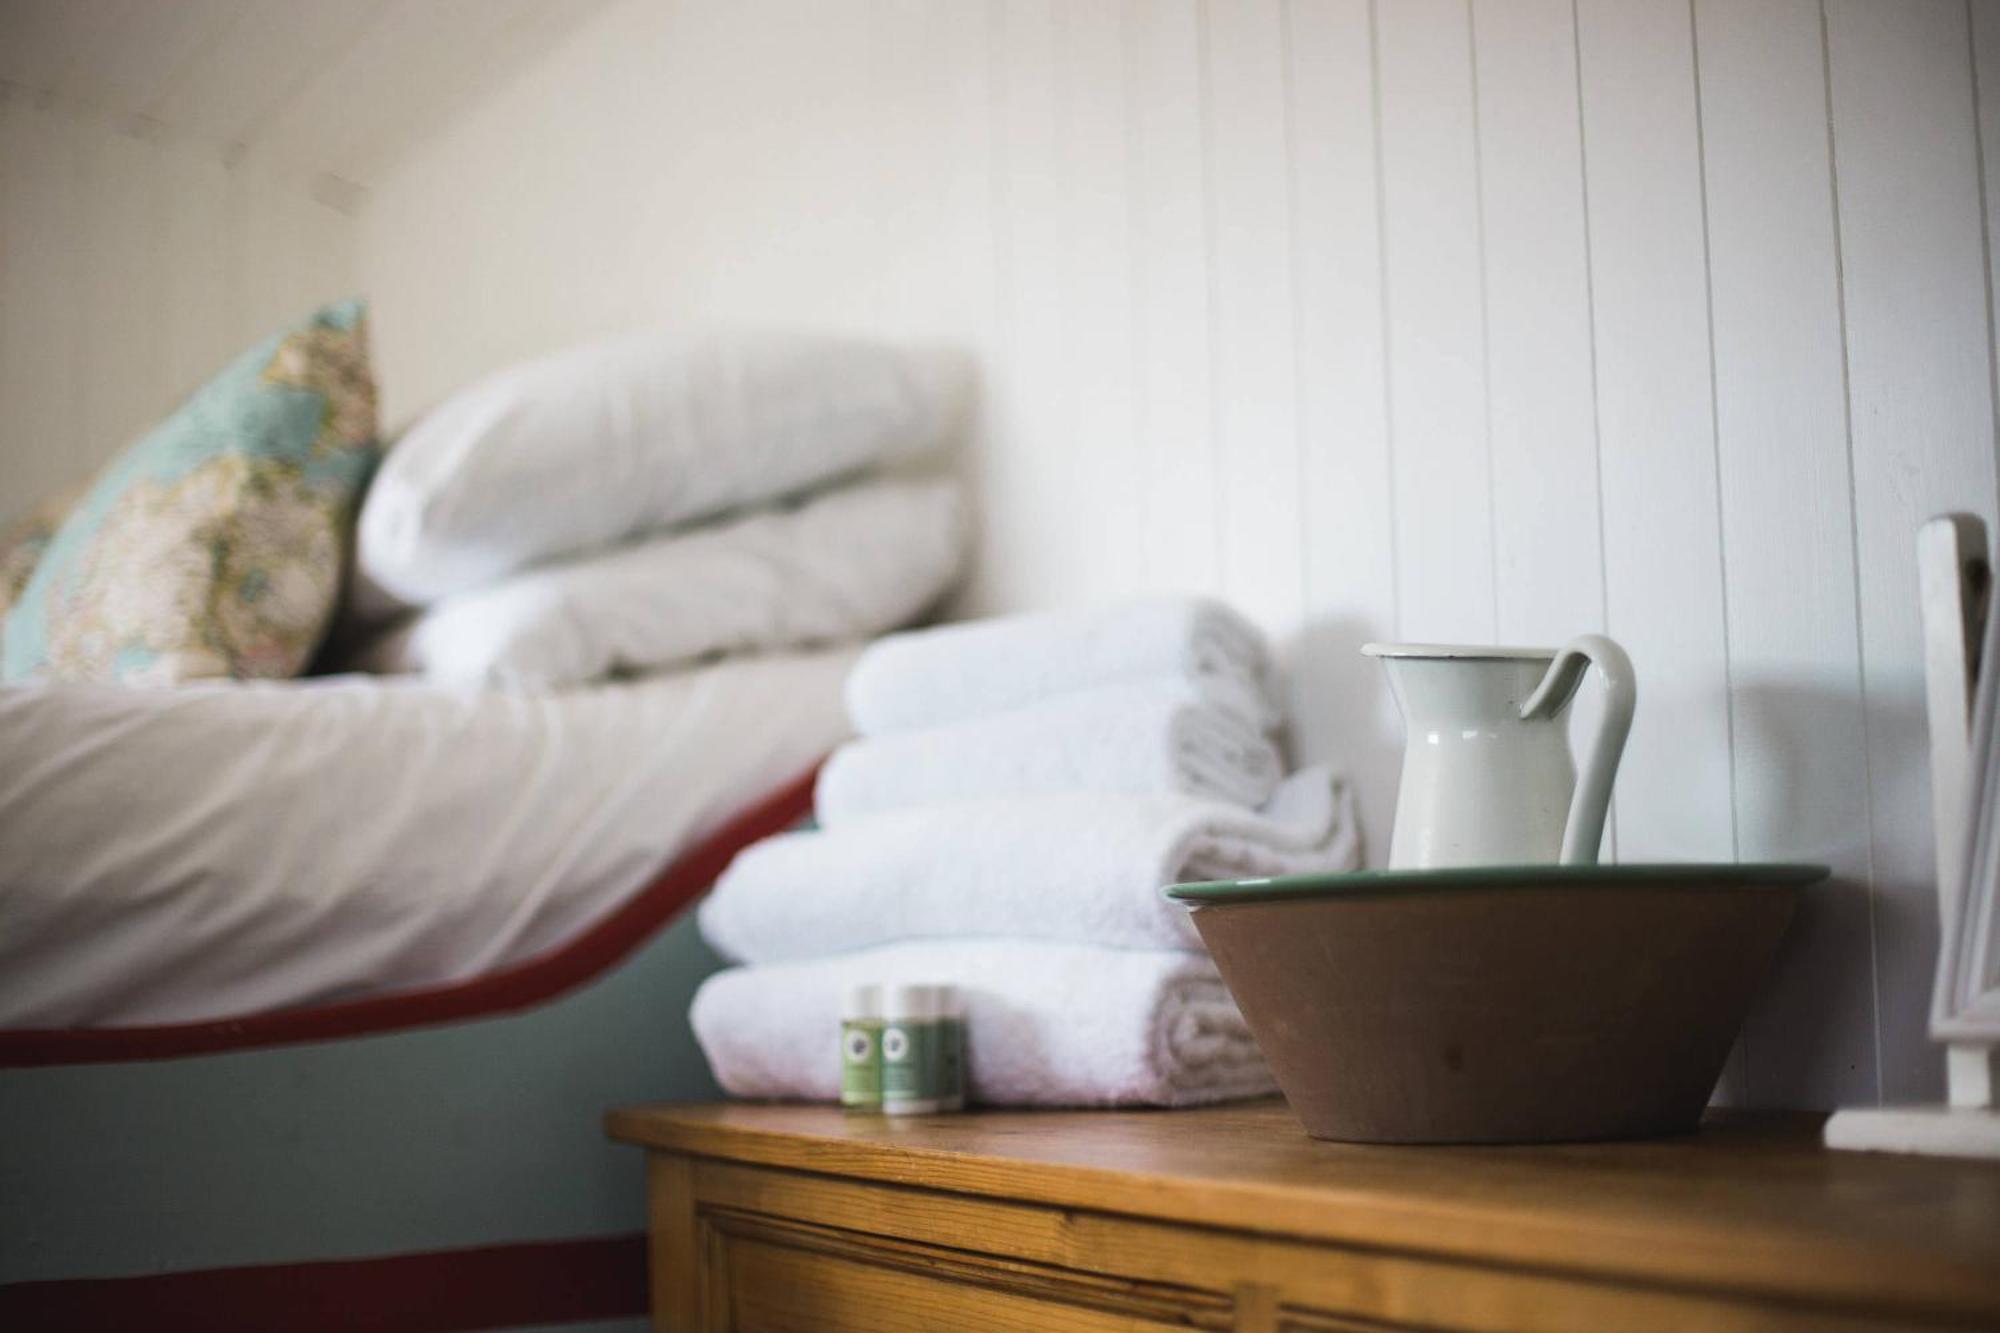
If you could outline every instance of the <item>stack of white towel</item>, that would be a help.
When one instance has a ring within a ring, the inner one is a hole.
[[[736,1095],[828,1099],[837,1095],[836,1007],[846,986],[869,982],[955,982],[968,997],[971,1095],[987,1104],[1190,1104],[1270,1091],[1269,1075],[1183,908],[1160,897],[1168,883],[1348,869],[1359,862],[1358,830],[1346,786],[1325,767],[1286,776],[1270,734],[1280,719],[1266,644],[1247,622],[1215,601],[1175,598],[950,626],[885,638],[862,655],[848,683],[848,710],[861,735],[827,762],[817,789],[820,830],[779,835],[742,852],[700,911],[704,936],[737,966],[708,980],[694,1001],[693,1024],[721,1084]]]
[[[858,640],[910,622],[949,587],[959,569],[964,525],[955,488],[942,482],[853,478],[858,471],[926,451],[949,437],[967,386],[961,365],[937,352],[820,335],[727,331],[650,335],[581,348],[502,371],[453,396],[421,418],[390,451],[366,498],[358,524],[357,611],[363,620],[416,610],[344,663],[377,672],[420,672],[445,685],[541,689],[687,664],[712,654]]]

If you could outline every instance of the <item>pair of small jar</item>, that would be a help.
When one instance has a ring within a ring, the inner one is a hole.
[[[841,1103],[848,1110],[901,1115],[961,1110],[965,1100],[965,1023],[963,1001],[954,985],[861,985],[850,988],[844,997],[841,1028]]]

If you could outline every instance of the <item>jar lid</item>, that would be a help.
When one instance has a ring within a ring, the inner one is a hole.
[[[884,1016],[889,1019],[932,1020],[940,1016],[937,987],[925,984],[907,984],[885,987],[883,1007]]]

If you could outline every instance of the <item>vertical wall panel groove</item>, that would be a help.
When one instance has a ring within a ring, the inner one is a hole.
[[[1480,368],[1485,463],[1488,477],[1486,527],[1488,543],[1487,569],[1494,637],[1505,637],[1501,625],[1501,581],[1493,431],[1491,291],[1490,275],[1491,265],[1487,209],[1487,191],[1484,162],[1486,143],[1482,122],[1477,12],[1473,0],[1465,0],[1467,75],[1472,138],[1473,198],[1477,244]]]
[[[1849,515],[1853,596],[1856,608],[1854,634],[1862,745],[1860,775],[1864,785],[1863,809],[1870,832],[1866,842],[1866,880],[1869,923],[1867,932],[1869,993],[1873,1022],[1874,1095],[1878,1104],[1883,1098],[1881,1002],[1882,998],[1876,906],[1879,889],[1873,828],[1875,823],[1873,756],[1868,750],[1869,716],[1868,664],[1861,614],[1862,585],[1859,506],[1855,493],[1854,408],[1844,237],[1840,215],[1839,154],[1836,147],[1832,63],[1825,0],[1817,0],[1828,180],[1827,199],[1832,228],[1838,318],[1845,455],[1850,502]]]
[[[1280,0],[1257,0],[1229,5],[1227,24],[1208,23],[1206,40],[1213,264],[1215,397],[1223,592],[1275,635],[1284,636],[1297,626],[1303,607],[1300,543],[1299,451],[1293,338],[1289,178],[1286,154],[1286,88]]]
[[[986,160],[992,209],[989,253],[983,257],[992,273],[993,297],[985,351],[978,373],[979,423],[976,443],[961,462],[960,472],[981,502],[975,518],[982,550],[999,540],[988,514],[996,488],[991,476],[999,469],[1003,441],[1011,434],[1010,394],[1005,391],[1008,351],[1013,343],[1014,295],[1011,230],[1010,159],[1005,117],[1009,90],[1006,59],[1007,0],[986,0],[984,7],[986,51]],[[976,561],[955,599],[959,612],[973,614],[1004,601],[991,561]]]
[[[1720,528],[1714,472],[1706,281],[1691,32],[1687,10],[1643,0],[1581,0],[1577,13],[1588,179],[1587,206],[1601,448],[1607,627],[1629,649],[1640,674],[1641,701],[1618,782],[1618,853],[1623,861],[1730,859],[1732,851]]]
[[[1602,626],[1604,600],[1596,433],[1592,421],[1590,321],[1574,37],[1569,0],[1534,0],[1509,8],[1505,22],[1480,24],[1476,51],[1484,245],[1488,424],[1492,477],[1497,633],[1502,641],[1551,644]]]
[[[1591,337],[1575,35],[1569,0],[1529,0],[1472,27],[1479,210],[1487,451],[1496,636],[1501,642],[1558,645],[1577,634],[1603,628],[1605,604],[1598,445],[1593,409]],[[1580,745],[1602,719],[1602,695],[1586,687],[1570,711],[1571,734]],[[1601,853],[1616,855],[1615,814]]]
[[[1736,762],[1737,755],[1735,673],[1727,602],[1729,555],[1721,448],[1721,430],[1717,398],[1718,367],[1716,345],[1714,271],[1704,84],[1701,63],[1701,35],[1697,0],[1688,0],[1691,76],[1694,84],[1696,149],[1700,170],[1700,201],[1707,327],[1710,423],[1717,493],[1718,521],[1722,533],[1718,553],[1718,570],[1725,593],[1722,637],[1724,704],[1724,741],[1730,760],[1727,784],[1732,856],[1742,857],[1740,809]],[[1754,1103],[1751,1083],[1753,1024],[1747,1019],[1737,1034],[1713,1099],[1727,1106]]]
[[[1569,0],[1569,22],[1571,47],[1572,101],[1575,116],[1576,204],[1579,218],[1588,376],[1588,422],[1591,445],[1592,509],[1595,516],[1597,565],[1595,572],[1599,601],[1595,623],[1603,630],[1609,627],[1609,604],[1606,553],[1602,419],[1597,348],[1597,319],[1589,209],[1589,166],[1585,128],[1580,25],[1577,14],[1577,0]],[[1600,856],[1613,861],[1620,859],[1616,801],[1609,812]],[[1596,716],[1601,719],[1601,705]]]
[[[1129,202],[1131,187],[1122,0],[1081,0],[1064,5],[1063,63],[1065,191],[1071,224],[1065,256],[1068,338],[1071,481],[1086,509],[1098,515],[1100,527],[1089,558],[1075,561],[1071,570],[1081,600],[1115,596],[1137,582],[1145,515],[1128,500],[1127,483],[1144,466],[1136,435],[1132,340],[1135,296],[1128,256],[1133,248]]]
[[[2000,6],[1993,0],[1967,0],[1967,19],[1971,69],[1969,74],[1974,97],[1974,125],[1978,154],[1978,183],[1982,214],[1982,244],[1987,266],[1984,274],[1988,333],[1989,401],[1995,422],[1995,451],[2000,455],[2000,245],[1995,244],[1995,231],[2000,222],[2000,198],[1996,198],[1996,177],[2000,177]]]
[[[1006,0],[1001,31],[1002,95],[999,112],[1004,183],[998,193],[1002,201],[1008,317],[994,371],[998,438],[1007,445],[990,449],[984,463],[986,540],[996,553],[982,565],[984,605],[1009,605],[1029,599],[1071,600],[1075,594],[1067,556],[1087,539],[1064,515],[1069,509],[1066,398],[1073,368],[1066,366],[1065,215],[1058,100],[1058,7],[1047,0]]]
[[[1390,582],[1394,637],[1405,638],[1401,569],[1397,555],[1400,549],[1395,463],[1396,437],[1393,343],[1390,333],[1392,291],[1388,252],[1388,230],[1382,126],[1383,99],[1379,0],[1368,0],[1368,28],[1370,119],[1372,149],[1371,176],[1374,188],[1377,281],[1380,293],[1380,341],[1383,371],[1381,392],[1385,442],[1390,456],[1387,474],[1387,521],[1390,544]]]
[[[1484,425],[1484,351],[1478,303],[1481,280],[1468,14],[1460,0],[1409,0],[1377,9],[1389,342],[1389,379],[1394,404],[1399,634],[1432,641],[1491,641],[1494,636],[1490,476]]]
[[[1824,861],[1835,868],[1836,882],[1805,900],[1773,984],[1748,1026],[1752,1096],[1766,1088],[1805,1105],[1875,1099],[1873,993],[1852,981],[1869,973],[1867,791],[1853,585],[1842,339],[1818,16],[1813,0],[1746,5],[1702,0],[1696,7],[1712,322],[1716,434],[1730,655],[1729,702],[1734,719],[1732,768],[1742,855],[1747,859]],[[1784,1035],[1811,1026],[1827,1035],[1817,1043],[1788,1042]]]
[[[1300,759],[1341,761],[1366,796],[1361,805],[1367,847],[1377,862],[1386,855],[1400,762],[1401,727],[1376,663],[1358,654],[1361,642],[1396,637],[1392,476],[1384,388],[1384,325],[1368,0],[1289,0],[1294,280],[1298,417],[1300,426],[1305,614],[1293,679],[1294,738]]]
[[[1134,254],[1144,280],[1135,288],[1135,317],[1141,326],[1145,357],[1136,388],[1144,426],[1139,441],[1145,461],[1131,501],[1143,516],[1141,589],[1214,591],[1219,585],[1218,538],[1219,508],[1214,501],[1209,191],[1202,100],[1187,94],[1203,80],[1199,14],[1192,0],[1130,0],[1133,163]]]
[[[1160,457],[1153,439],[1154,414],[1151,404],[1149,369],[1153,345],[1148,324],[1150,277],[1147,238],[1149,225],[1143,116],[1147,115],[1142,18],[1146,0],[1124,0],[1119,21],[1124,101],[1122,110],[1127,248],[1124,260],[1130,300],[1127,308],[1131,423],[1134,466],[1127,484],[1132,489],[1131,505],[1137,517],[1129,564],[1132,587],[1151,588],[1157,576],[1153,563],[1156,522],[1146,479],[1159,472]]]
[[[1940,1085],[1937,1054],[1924,1040],[1937,937],[1914,543],[1916,527],[1935,511],[1969,508],[1992,522],[1995,492],[1994,423],[1982,271],[1985,261],[1965,11],[1950,0],[1915,0],[1892,6],[1836,2],[1826,4],[1829,82],[1849,362],[1862,654],[1875,875],[1874,918],[1883,1050],[1882,1095],[1892,1101],[1933,1095]]]
[[[1706,137],[1697,0],[1688,0],[1691,76],[1694,82],[1696,147],[1700,186],[1701,239],[1704,268],[1704,304],[1709,355],[1708,364],[1711,450],[1717,495],[1718,521],[1723,517],[1722,472],[1719,417],[1716,404],[1717,358],[1715,343],[1715,305]],[[1724,694],[1724,738],[1731,761],[1728,778],[1731,854],[1740,857],[1742,849],[1735,760],[1736,744],[1736,707],[1731,630],[1726,604],[1721,626]],[[1725,529],[1718,546],[1717,571],[1726,595],[1729,581],[1729,544]]]
[[[1225,587],[1229,567],[1227,523],[1223,505],[1218,503],[1223,484],[1222,426],[1225,390],[1222,381],[1219,321],[1221,271],[1217,184],[1219,169],[1216,144],[1212,16],[1212,0],[1193,0],[1196,14],[1195,103],[1199,110],[1203,256],[1207,326],[1206,349],[1208,498],[1207,504],[1216,514],[1212,531],[1214,572],[1212,589],[1220,593]]]

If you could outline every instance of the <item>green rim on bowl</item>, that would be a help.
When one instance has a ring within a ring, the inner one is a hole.
[[[1748,887],[1798,887],[1826,878],[1831,872],[1825,865],[1795,863],[1650,863],[1642,864],[1473,866],[1432,869],[1387,869],[1175,884],[1164,889],[1165,896],[1191,906],[1226,905],[1323,897],[1351,897],[1419,892],[1496,890],[1532,887],[1594,885],[1714,890]]]

